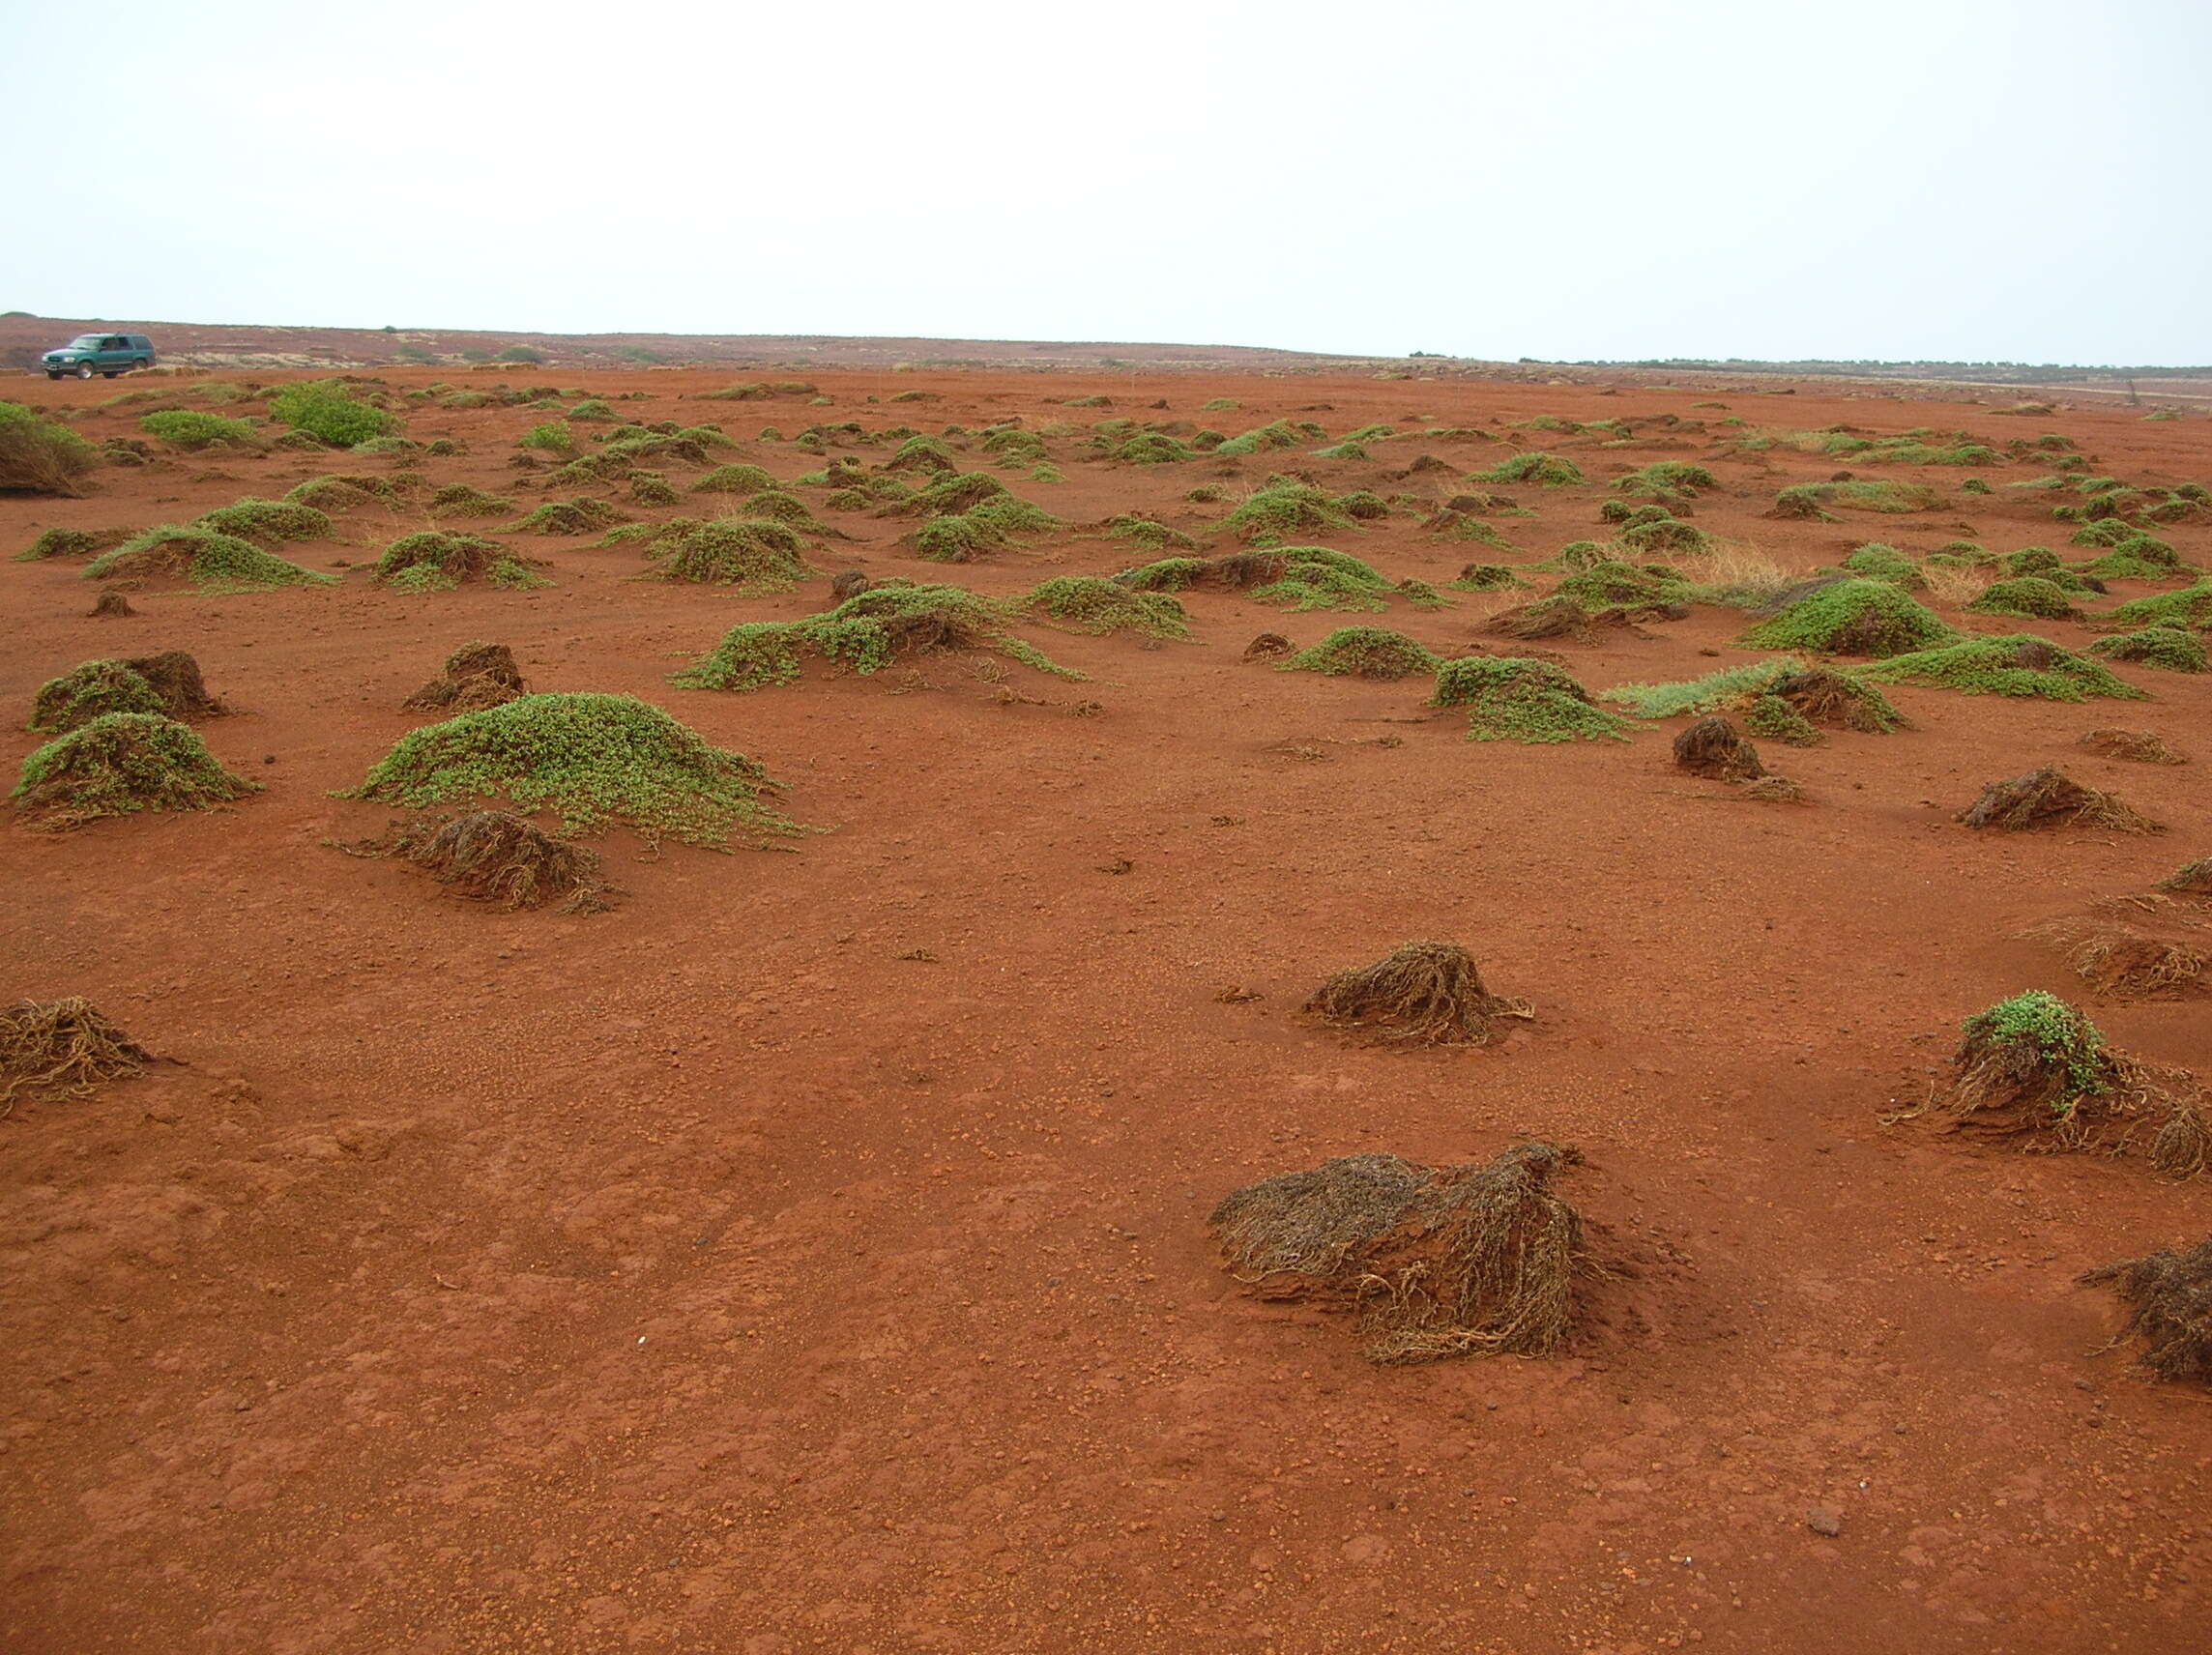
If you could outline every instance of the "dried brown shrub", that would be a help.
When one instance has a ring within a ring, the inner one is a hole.
[[[1248,662],[1263,662],[1276,660],[1295,653],[1295,647],[1289,638],[1275,632],[1263,632],[1255,637],[1245,648],[1241,658]]]
[[[1363,1353],[1378,1363],[1410,1363],[1451,1356],[1543,1355],[1559,1348],[1578,1320],[1574,1280],[1586,1270],[1580,1214],[1551,1189],[1556,1176],[1582,1160],[1573,1149],[1538,1141],[1512,1147],[1489,1163],[1431,1168],[1382,1153],[1343,1157],[1237,1190],[1220,1202],[1209,1219],[1230,1270],[1266,1297],[1345,1304],[1358,1312]]]
[[[1672,747],[1675,766],[1698,775],[1732,782],[1756,780],[1766,773],[1755,747],[1730,720],[1717,714],[1702,717],[1675,737]]]
[[[2172,747],[2154,732],[2114,729],[2096,729],[2080,737],[2080,743],[2104,757],[2127,761],[2174,766],[2188,763],[2187,755]]]
[[[2045,766],[2020,776],[1987,785],[1977,800],[1957,818],[1968,828],[2019,831],[2076,827],[2102,828],[2121,832],[2147,833],[2163,831],[2163,826],[2146,818],[2113,795],[2078,784],[2053,766]]]
[[[11,1111],[17,1095],[87,1096],[101,1080],[138,1075],[153,1057],[80,996],[48,1002],[25,1001],[0,1012],[0,1116]]]
[[[428,682],[401,703],[404,711],[459,712],[484,710],[519,698],[527,691],[509,647],[472,641],[450,654],[438,677]]]
[[[1302,1008],[1385,1043],[1483,1044],[1492,1036],[1494,1021],[1502,1018],[1529,1019],[1533,1014],[1527,1001],[1496,996],[1487,991],[1471,954],[1456,944],[1414,942],[1402,945],[1377,963],[1337,973],[1317,988]]]
[[[2119,1338],[2139,1334],[2145,1344],[2137,1364],[2158,1379],[2212,1383],[2212,1237],[2185,1251],[2162,1249],[2144,1257],[2101,1266],[2079,1277],[2083,1285],[2110,1285],[2132,1309],[2132,1314]]]
[[[2069,969],[2098,993],[2118,998],[2168,997],[2201,988],[2212,961],[2201,948],[2159,938],[2131,927],[2080,918],[2061,918],[2041,923],[2019,933],[2023,939],[2056,945]]]
[[[598,856],[590,849],[554,837],[519,816],[497,809],[467,814],[440,826],[426,838],[405,845],[407,858],[427,870],[440,883],[472,899],[497,902],[508,910],[538,907],[561,898],[556,912],[566,914],[601,913],[609,905]]]

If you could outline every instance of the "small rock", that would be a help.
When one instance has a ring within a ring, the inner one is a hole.
[[[1839,1508],[1827,1505],[1816,1505],[1806,1512],[1806,1525],[1818,1534],[1832,1537],[1840,1535],[1843,1524],[1843,1514]]]

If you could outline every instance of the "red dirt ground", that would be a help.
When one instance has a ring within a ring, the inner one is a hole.
[[[2207,1002],[2095,1002],[2022,927],[2147,885],[2211,846],[2212,681],[2121,667],[2156,700],[2075,706],[1897,689],[1916,731],[1761,750],[1812,801],[1768,807],[1671,769],[1668,722],[1624,744],[1474,744],[1422,691],[1240,664],[1261,629],[1309,643],[1347,618],[1193,593],[1191,645],[1022,630],[1089,683],[952,660],[737,696],[673,688],[666,676],[738,620],[799,616],[827,600],[634,582],[635,550],[540,540],[556,589],[402,597],[357,567],[413,523],[371,508],[293,557],[357,566],[336,591],[134,595],[137,619],[94,621],[78,563],[0,564],[12,765],[33,689],[82,658],[188,649],[238,714],[200,726],[218,757],[269,787],[229,811],[109,821],[65,836],[1,827],[0,999],[84,994],[175,1065],[0,1119],[0,1583],[10,1651],[2177,1651],[2201,1646],[2212,1571],[2212,1396],[2131,1378],[2111,1296],[2071,1285],[2083,1267],[2212,1233],[2212,1181],[2163,1184],[2142,1161],[2024,1156],[1880,1118],[1923,1095],[1964,1015],[2030,985],[2081,998],[2121,1047],[2212,1072]],[[628,690],[766,764],[818,835],[771,855],[598,841],[626,904],[587,918],[491,912],[325,843],[378,831],[388,811],[333,798],[413,726],[399,701],[468,638],[512,644],[534,689]],[[1567,1192],[1646,1268],[1615,1294],[1633,1308],[1560,1359],[1369,1367],[1339,1319],[1253,1300],[1218,1268],[1203,1221],[1226,1189],[1339,1152],[1487,1157],[1521,1132],[1573,1141],[1591,1160]],[[643,417],[759,423],[1142,420],[1474,424],[1661,413],[1776,428],[1965,426],[1991,440],[2060,430],[2130,482],[2212,480],[2205,422],[2071,412],[2029,422],[1961,403],[1710,393],[1214,376],[822,375],[834,406],[677,401],[727,376],[552,371]],[[1295,1012],[1319,978],[1415,936],[1460,940],[1539,1020],[1494,1050],[1410,1055],[1344,1045]],[[1871,537],[1927,552],[1972,523],[1994,549],[2065,542],[2037,493],[1956,496],[1941,513],[1818,525],[1764,520],[1772,490],[1838,464],[1780,450],[1726,459],[1695,521],[1808,569]],[[1063,438],[1058,485],[999,476],[1074,524],[1142,505],[1196,528],[1184,490],[1298,466],[1331,486],[1452,492],[1504,444],[1434,444],[1459,470],[1390,481],[1420,442],[1365,464],[1281,454],[1130,469]],[[52,525],[132,528],[389,461],[281,452],[106,470],[84,500],[0,499],[0,551]],[[2164,836],[1973,834],[1951,822],[1984,783],[2053,760],[2173,827]],[[827,514],[853,537],[815,561],[1013,594],[1049,573],[1110,572],[1141,556],[1074,533],[949,571],[896,545],[908,521]],[[1685,678],[1741,659],[1739,613],[1704,608],[1560,654],[1587,684]],[[536,414],[422,408],[408,432],[470,445],[430,477],[515,490],[509,445]],[[1598,528],[1596,484],[1506,490],[1539,514],[1495,519],[1528,564]],[[1336,543],[1394,576],[1444,581],[1487,548],[1431,541],[1404,515]],[[2170,769],[2089,757],[2074,739],[2110,724],[2155,730],[2197,760]],[[1503,595],[1370,618],[1455,653]],[[1521,431],[1589,472],[1706,453],[1710,432],[1621,450]],[[23,401],[87,412],[124,387],[21,380]],[[820,458],[749,439],[733,454],[792,478]],[[129,406],[77,421],[94,438],[132,432]],[[1981,622],[2081,646],[2081,624]],[[2167,533],[2201,563],[2212,528]]]

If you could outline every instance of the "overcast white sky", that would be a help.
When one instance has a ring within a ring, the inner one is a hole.
[[[303,0],[0,0],[0,110],[11,159],[0,235],[0,306],[68,317],[600,332],[824,334],[1262,344],[1329,351],[1576,359],[1718,356],[2212,363],[2212,5],[2203,0],[1647,0],[1208,3],[624,3],[306,5]]]

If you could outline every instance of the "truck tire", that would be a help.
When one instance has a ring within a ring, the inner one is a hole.
[[[79,363],[76,370],[76,377],[81,380],[88,381],[95,376],[95,370],[91,363]]]

